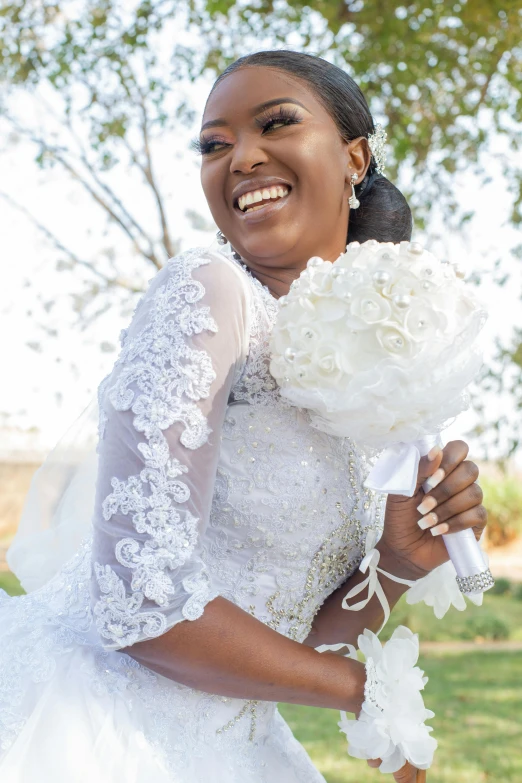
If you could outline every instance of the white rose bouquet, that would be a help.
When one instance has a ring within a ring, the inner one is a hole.
[[[294,281],[287,296],[280,299],[280,312],[272,334],[270,371],[281,387],[281,394],[294,404],[310,409],[314,426],[335,435],[348,436],[364,446],[380,450],[398,443],[415,441],[440,431],[469,404],[465,388],[475,376],[482,362],[473,342],[485,320],[486,314],[461,279],[462,273],[450,263],[442,263],[416,243],[380,243],[369,239],[365,244],[350,243],[345,252],[333,263],[313,256],[298,280]]]
[[[414,495],[419,460],[439,439],[441,431],[470,404],[466,388],[474,378],[483,362],[475,340],[487,317],[484,309],[463,279],[463,272],[453,264],[442,262],[416,242],[385,243],[369,240],[362,244],[353,241],[334,263],[313,256],[286,296],[279,300],[280,308],[272,334],[270,371],[279,384],[282,396],[297,406],[309,409],[312,426],[334,435],[350,437],[372,454],[384,450],[369,476],[366,485],[381,492]],[[471,529],[443,536],[457,574],[460,591],[477,595],[494,583]]]

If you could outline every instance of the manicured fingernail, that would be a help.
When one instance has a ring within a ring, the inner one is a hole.
[[[427,457],[429,461],[431,461],[435,460],[439,455],[441,453],[441,449],[439,446],[435,446],[428,452]]]
[[[431,527],[437,523],[438,519],[437,515],[433,512],[431,512],[419,520],[418,523],[419,527],[424,530]]]
[[[429,495],[424,498],[421,504],[417,507],[417,511],[423,516],[434,509],[437,505],[437,500],[433,496]]]
[[[425,481],[423,486],[428,489],[434,489],[437,485],[441,483],[445,476],[445,472],[441,467],[435,471],[436,472]]]
[[[442,523],[433,528],[432,527],[430,531],[433,536],[437,536],[442,534],[446,534],[449,530],[449,525],[446,523]]]

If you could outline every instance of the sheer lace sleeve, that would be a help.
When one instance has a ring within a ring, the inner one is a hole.
[[[94,521],[92,599],[97,629],[105,649],[117,649],[160,635],[182,620],[194,620],[203,613],[205,605],[216,596],[200,553],[202,539],[209,517],[220,446],[220,434],[230,391],[241,371],[248,349],[248,288],[242,272],[229,260],[197,248],[173,259],[157,274],[136,310],[130,328],[122,333],[122,350],[113,370],[100,386],[100,420],[99,463]]]

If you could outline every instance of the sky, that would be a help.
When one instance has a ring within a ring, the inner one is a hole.
[[[1,269],[0,304],[0,362],[4,370],[0,393],[0,452],[14,448],[33,448],[44,451],[51,448],[91,400],[99,383],[112,367],[117,354],[100,350],[100,343],[116,346],[120,331],[130,319],[115,307],[83,331],[72,326],[69,293],[77,285],[69,273],[55,271],[57,252],[24,215],[0,200]],[[495,337],[508,341],[519,312],[522,283],[519,267],[508,251],[521,240],[507,223],[509,198],[493,154],[488,169],[492,176],[488,186],[480,186],[474,175],[464,172],[454,184],[458,200],[477,213],[464,232],[447,235],[444,248],[429,245],[429,249],[463,265],[470,272],[479,268],[486,274],[478,292],[491,314],[481,336],[487,362],[493,355]],[[118,234],[103,235],[99,210],[69,177],[58,169],[42,172],[34,164],[32,147],[23,141],[0,156],[0,187],[59,235],[62,241],[93,257],[103,243],[114,243],[117,252],[128,253]],[[211,81],[204,79],[186,88],[197,114],[193,128],[183,129],[155,145],[156,166],[162,189],[167,196],[168,212],[174,235],[181,239],[181,250],[211,244],[216,231],[195,231],[186,215],[187,207],[201,214],[210,225],[214,224],[199,181],[200,160],[187,148],[191,137],[197,133]],[[122,170],[112,181],[144,221],[149,217],[141,202],[142,184]],[[502,257],[503,268],[513,275],[505,288],[492,286],[489,273],[497,257]],[[476,421],[473,411],[464,415],[445,433],[446,440],[461,436]],[[25,96],[17,107],[23,116],[37,116],[41,110],[30,96]],[[43,319],[57,331],[57,337],[44,336],[37,323]],[[491,416],[507,402],[491,399]],[[45,313],[39,298],[53,302],[51,313]],[[444,227],[444,215],[435,213],[434,222]],[[417,230],[412,238],[424,241]]]

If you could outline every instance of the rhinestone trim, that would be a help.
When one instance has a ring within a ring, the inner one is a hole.
[[[366,680],[364,688],[364,700],[381,709],[378,704],[377,699],[378,675],[377,677],[376,665],[373,659],[369,658],[366,662],[365,666],[366,674]]]
[[[489,568],[487,570],[475,575],[467,577],[456,577],[457,584],[461,592],[465,593],[478,592],[483,592],[492,587],[495,583],[494,579]]]

